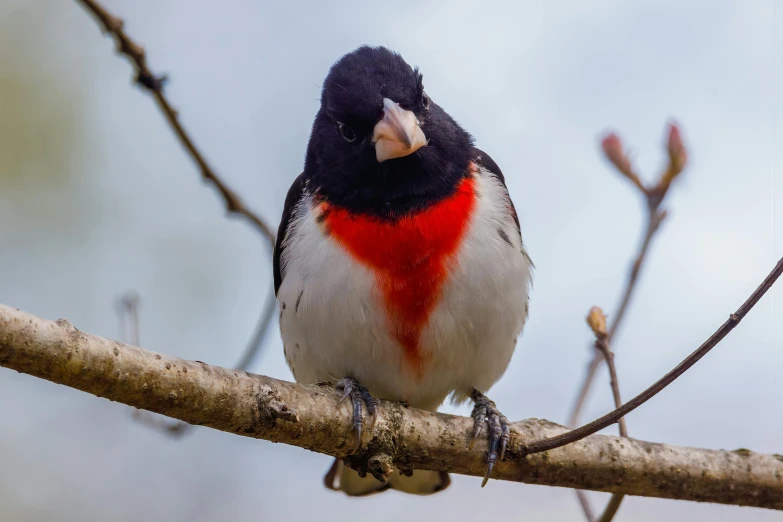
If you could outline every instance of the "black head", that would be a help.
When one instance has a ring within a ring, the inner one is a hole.
[[[406,63],[400,55],[385,48],[364,46],[343,57],[331,68],[323,86],[320,109],[314,123],[305,161],[305,175],[317,192],[327,200],[356,212],[374,214],[380,217],[394,219],[451,195],[459,182],[466,174],[472,155],[472,137],[424,93],[421,74]]]

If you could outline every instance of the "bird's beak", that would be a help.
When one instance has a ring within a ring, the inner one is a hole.
[[[373,140],[376,151],[376,158],[379,163],[390,159],[408,156],[427,144],[425,136],[414,113],[404,109],[390,99],[383,98],[383,116],[374,127]]]

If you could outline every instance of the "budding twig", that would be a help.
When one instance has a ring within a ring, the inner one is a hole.
[[[525,455],[529,455],[558,448],[582,439],[609,426],[639,407],[660,392],[690,368],[710,351],[731,332],[766,293],[783,273],[783,259],[782,257],[761,284],[751,295],[701,346],[688,356],[678,365],[651,386],[629,401],[611,412],[579,428],[572,430],[561,435],[525,444],[520,448],[520,452]]]
[[[587,318],[587,321],[596,338],[595,345],[596,349],[601,353],[606,361],[610,377],[610,383],[616,408],[619,408],[622,404],[619,387],[619,382],[614,361],[614,356],[609,344],[606,328],[606,317],[603,312],[599,307],[592,307]],[[620,435],[624,438],[628,436],[624,418],[620,418],[618,422]]]
[[[616,372],[613,361],[613,354],[609,347],[611,341],[624,318],[634,291],[638,277],[654,237],[666,215],[666,210],[660,207],[673,180],[682,172],[687,160],[687,155],[678,127],[672,122],[669,126],[666,147],[668,163],[656,184],[648,187],[644,185],[640,178],[636,173],[619,137],[613,133],[606,135],[601,143],[604,154],[613,166],[638,189],[646,201],[647,213],[647,221],[641,246],[631,266],[626,284],[613,322],[607,332],[604,325],[603,333],[596,332],[595,354],[589,364],[569,419],[569,426],[573,428],[578,424],[580,415],[593,384],[598,367],[602,359],[607,361],[616,409],[621,405]],[[614,495],[601,516],[598,522],[610,522],[619,508],[623,495]],[[577,490],[578,498],[588,522],[594,521],[586,493]],[[619,421],[620,434],[627,437],[625,421],[622,417]]]

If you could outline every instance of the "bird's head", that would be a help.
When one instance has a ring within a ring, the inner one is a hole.
[[[440,107],[430,99],[424,89],[421,74],[406,63],[400,55],[385,48],[364,46],[346,55],[333,65],[324,81],[320,109],[315,120],[305,162],[305,172],[324,198],[353,211],[393,218],[424,207],[452,194],[460,180],[465,176],[472,156],[472,138]]]

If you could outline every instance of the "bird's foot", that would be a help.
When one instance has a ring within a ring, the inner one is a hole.
[[[474,389],[470,396],[475,404],[471,414],[474,420],[473,438],[471,442],[471,448],[486,424],[488,430],[489,448],[487,462],[487,469],[482,484],[483,488],[486,484],[496,462],[503,459],[510,435],[508,419],[498,410],[495,403],[479,391]]]
[[[358,449],[361,441],[362,426],[364,425],[362,403],[366,405],[367,412],[371,415],[371,420],[370,427],[374,425],[377,419],[377,409],[378,401],[369,392],[366,387],[359,384],[358,381],[350,377],[346,377],[339,380],[336,385],[337,389],[343,392],[340,401],[350,397],[353,408],[353,429],[355,433],[355,442],[353,450],[354,454]]]

